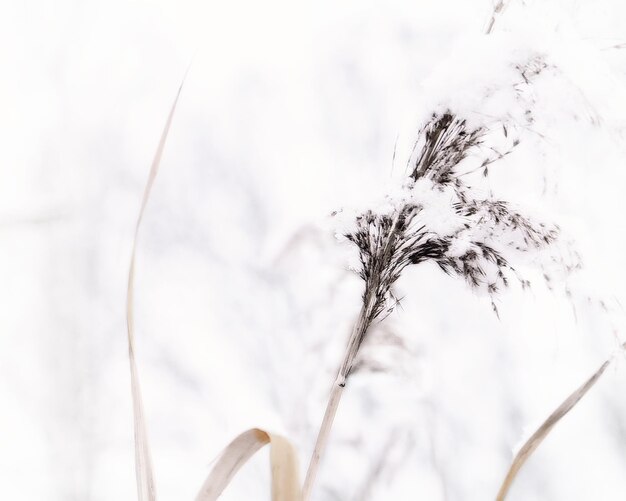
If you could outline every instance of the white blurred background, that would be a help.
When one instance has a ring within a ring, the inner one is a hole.
[[[90,501],[135,499],[132,423],[124,306],[133,227],[150,163],[171,102],[187,66],[191,64],[139,240],[136,293],[138,355],[160,500],[193,499],[218,452],[239,432],[256,425],[285,434],[298,446],[303,473],[344,343],[359,306],[361,282],[348,268],[348,251],[333,238],[330,212],[375,198],[400,175],[420,124],[437,106],[448,105],[467,115],[520,117],[520,147],[492,171],[493,190],[561,225],[582,256],[585,269],[550,291],[539,279],[529,293],[514,289],[499,297],[500,321],[487,300],[428,264],[408,269],[397,286],[404,302],[378,329],[406,345],[371,345],[366,352],[384,371],[357,373],[346,390],[315,496],[315,500],[493,500],[517,446],[624,341],[622,306],[626,298],[624,191],[626,184],[626,9],[619,0],[511,0],[489,36],[483,35],[493,9],[491,0],[260,2],[22,0],[2,3],[0,19],[0,441],[0,498],[13,500]],[[514,484],[510,500],[620,500],[626,495],[626,367],[620,356],[604,377],[537,450]],[[269,499],[267,456],[259,455],[238,477],[223,499]],[[545,58],[549,68],[517,99],[515,65],[535,54]]]

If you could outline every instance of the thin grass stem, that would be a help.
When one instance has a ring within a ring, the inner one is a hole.
[[[367,288],[363,304],[347,345],[341,365],[331,390],[324,415],[316,441],[305,479],[302,496],[302,501],[308,501],[312,491],[322,457],[325,451],[336,413],[348,378],[350,374],[359,349],[372,321],[372,312],[375,306],[375,295]]]

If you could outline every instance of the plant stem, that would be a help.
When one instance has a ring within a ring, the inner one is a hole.
[[[345,386],[341,381],[340,376],[338,376],[333,385],[324,416],[318,435],[315,446],[307,472],[303,488],[302,501],[308,501],[316,475],[318,470],[321,457],[325,449],[337,409]]]
[[[352,332],[337,376],[333,384],[329,398],[306,475],[302,495],[302,501],[308,501],[310,496],[322,456],[325,450],[336,413],[348,377],[359,349],[372,320],[372,314],[375,304],[374,294],[366,293],[362,307]]]
[[[488,26],[485,33],[489,34],[492,32],[496,19],[497,16],[501,13],[505,6],[505,0],[498,0],[498,2],[494,7],[492,15],[488,24]]]

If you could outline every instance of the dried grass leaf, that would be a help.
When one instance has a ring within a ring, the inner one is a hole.
[[[138,234],[145,210],[159,167],[165,144],[184,82],[185,76],[179,87],[158,144],[144,191],[143,197],[135,228],[128,278],[126,311],[127,323],[127,333],[130,368],[134,423],[135,451],[135,465],[138,496],[139,501],[156,501],[156,490],[143,407],[143,403],[135,354],[134,319],[134,277]]]
[[[597,371],[582,385],[567,398],[543,423],[524,444],[515,457],[503,482],[497,496],[496,501],[504,501],[519,471],[528,459],[555,426],[583,397],[595,384],[602,375],[611,362],[611,358],[603,363]]]
[[[301,501],[301,493],[296,453],[289,441],[280,435],[273,434],[258,428],[254,428],[246,431],[235,438],[223,451],[197,496],[195,501],[216,501],[243,465],[262,447],[270,443],[270,453],[272,501]]]

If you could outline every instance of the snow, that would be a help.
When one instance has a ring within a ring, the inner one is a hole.
[[[527,292],[515,286],[496,297],[499,321],[488,300],[429,263],[407,268],[396,285],[401,304],[374,332],[362,355],[369,365],[384,371],[358,370],[345,391],[314,500],[352,499],[368,491],[369,500],[480,500],[494,498],[518,443],[623,343],[626,273],[623,269],[626,103],[625,9],[620,1],[510,1],[488,37],[482,33],[491,14],[492,2],[335,2],[235,1],[217,5],[198,1],[94,2],[27,0],[6,5],[0,20],[0,103],[5,118],[0,124],[0,276],[3,282],[0,315],[0,498],[92,501],[135,497],[131,408],[124,319],[126,277],[134,220],[154,149],[181,76],[193,60],[140,236],[136,288],[138,358],[160,499],[193,499],[213,460],[230,439],[250,426],[266,427],[289,437],[297,446],[304,471],[342,350],[359,308],[362,282],[350,269],[351,243],[334,239],[338,220],[410,196],[444,208],[448,195],[419,183],[410,195],[401,185],[418,129],[433,112],[451,108],[476,125],[509,124],[507,138],[498,129],[489,138],[501,153],[520,143],[491,167],[484,194],[492,193],[544,221],[557,223],[580,255],[584,268],[548,289],[531,261],[520,266],[534,286]],[[599,382],[553,431],[521,471],[509,500],[621,499],[626,491],[625,365],[619,356]],[[222,499],[269,498],[266,454],[246,466]],[[545,69],[526,83],[515,65],[545,63]],[[428,217],[440,232],[455,227],[456,219]],[[468,157],[464,166],[471,171],[477,159]]]

